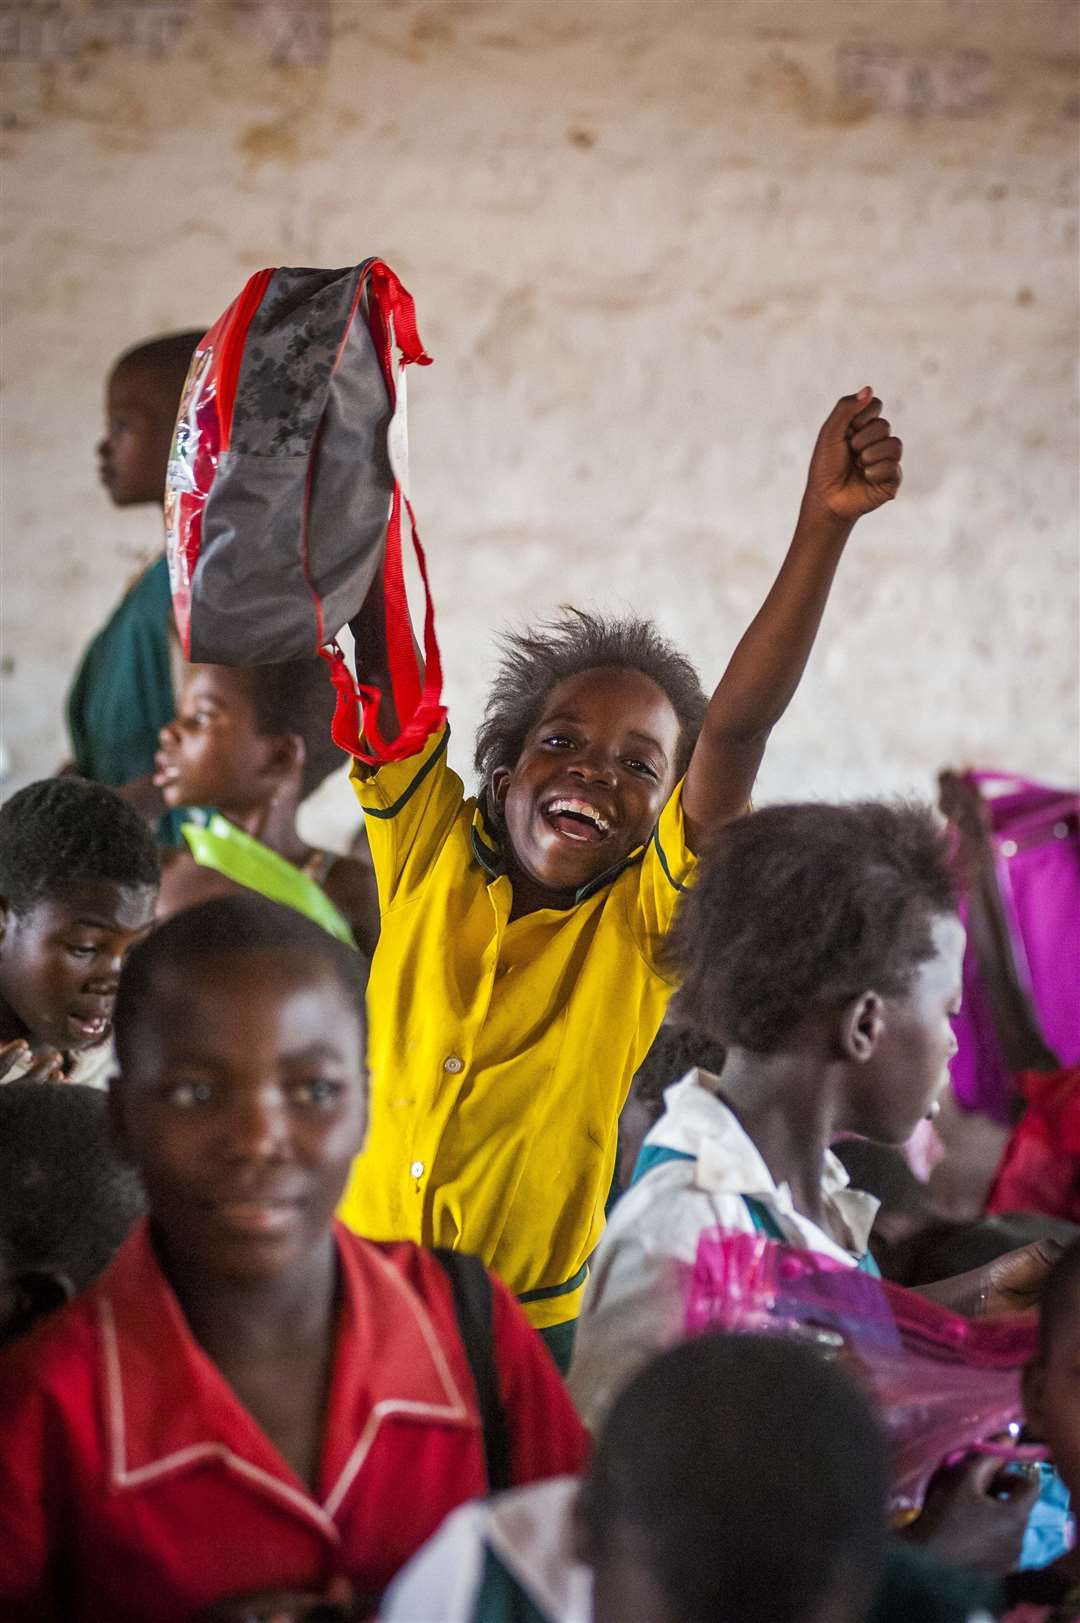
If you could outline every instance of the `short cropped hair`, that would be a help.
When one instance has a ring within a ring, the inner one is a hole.
[[[232,896],[217,898],[179,912],[160,925],[129,954],[122,971],[113,1015],[114,1040],[121,1073],[135,1069],[139,1032],[153,1016],[155,980],[163,966],[180,969],[213,957],[250,953],[303,954],[320,959],[330,967],[355,1011],[362,1038],[365,1033],[366,962],[360,954],[335,938],[307,916],[248,891]]]
[[[683,903],[670,939],[670,958],[683,983],[675,1005],[676,1016],[723,1043],[759,1052],[775,1051],[814,1006],[838,1006],[871,988],[886,997],[905,992],[919,964],[933,956],[932,919],[955,911],[956,903],[944,835],[929,809],[912,804],[869,802],[846,806],[810,804],[776,806],[746,815],[724,826],[712,840]]]
[[[110,1143],[106,1093],[76,1084],[51,1085],[17,1080],[0,1087],[0,1238],[10,1269],[16,1274],[47,1269],[65,1274],[77,1293],[90,1284],[105,1268],[146,1205],[136,1171],[124,1163]]]
[[[346,758],[331,737],[331,725],[336,704],[336,691],[329,678],[329,668],[319,655],[313,654],[281,663],[251,666],[240,672],[254,709],[257,729],[261,736],[298,735],[305,744],[305,757],[301,788],[302,797],[312,793]]]
[[[726,1057],[724,1047],[696,1029],[672,1023],[664,1023],[633,1078],[634,1097],[657,1118],[661,1114],[663,1093],[668,1087],[682,1079],[692,1069],[699,1068],[716,1076],[720,1075]]]
[[[514,768],[521,754],[527,737],[553,688],[566,679],[592,669],[613,668],[632,669],[651,679],[669,698],[681,726],[675,776],[683,777],[705,715],[707,700],[694,667],[645,618],[615,619],[569,607],[561,617],[544,622],[531,631],[504,634],[500,641],[503,654],[476,738],[474,764],[481,785],[486,788],[496,767]]]
[[[1064,1250],[1051,1269],[1043,1291],[1040,1314],[1040,1352],[1044,1361],[1050,1356],[1053,1339],[1066,1322],[1080,1325],[1080,1239],[1077,1239]]]
[[[121,368],[149,372],[160,382],[163,390],[178,400],[187,376],[193,354],[206,332],[206,328],[186,330],[164,335],[138,344],[123,352],[114,365],[114,372]]]
[[[866,1398],[847,1374],[805,1345],[778,1337],[708,1333],[666,1351],[639,1373],[616,1401],[602,1429],[583,1492],[582,1509],[594,1551],[617,1549],[619,1534],[629,1533],[674,1614],[686,1623],[802,1623],[846,1580],[866,1584],[869,1597],[884,1561],[888,1475],[886,1440]]]
[[[71,775],[43,780],[23,788],[0,807],[0,899],[16,913],[24,913],[43,901],[67,898],[85,886],[105,883],[128,889],[157,889],[160,882],[160,861],[154,836],[143,819],[128,802],[106,787]]]

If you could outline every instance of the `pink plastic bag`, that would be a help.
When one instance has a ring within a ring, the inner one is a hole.
[[[825,1351],[846,1360],[874,1395],[892,1441],[892,1512],[900,1516],[920,1508],[930,1479],[949,1457],[998,1437],[1021,1418],[1020,1374],[1037,1345],[1037,1316],[1033,1313],[971,1320],[951,1312],[912,1292],[811,1252],[773,1242],[762,1235],[711,1230],[702,1235],[689,1283],[685,1325],[688,1335],[708,1329],[789,1334],[818,1342]]]

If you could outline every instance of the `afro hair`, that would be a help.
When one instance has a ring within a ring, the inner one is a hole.
[[[366,959],[304,915],[248,890],[240,894],[213,899],[174,914],[133,949],[122,969],[113,1016],[114,1041],[121,1074],[134,1070],[139,1030],[154,1015],[154,981],[163,966],[181,970],[212,957],[257,953],[305,953],[329,964],[365,1032]]]
[[[850,1586],[871,1597],[885,1558],[888,1469],[885,1437],[868,1401],[848,1374],[805,1344],[775,1336],[707,1334],[683,1342],[649,1363],[619,1395],[600,1433],[582,1494],[581,1512],[598,1567],[610,1551],[625,1550],[628,1534],[674,1615],[686,1623],[790,1623],[835,1614],[827,1603]]]
[[[945,837],[928,808],[871,802],[841,807],[817,804],[783,805],[748,814],[724,826],[713,839],[679,911],[669,943],[670,959],[681,979],[674,1016],[724,1044],[759,1052],[774,1052],[814,1006],[840,1005],[872,987],[885,998],[904,994],[919,964],[933,956],[931,921],[956,910]]]
[[[52,1085],[18,1080],[0,1086],[0,1241],[13,1274],[49,1269],[63,1275],[78,1293],[103,1271],[146,1205],[137,1175],[119,1156],[110,1141],[106,1093],[76,1084]]]
[[[560,616],[524,633],[506,633],[501,639],[502,657],[476,738],[474,765],[481,786],[486,790],[497,767],[515,767],[530,732],[554,687],[568,678],[596,668],[635,669],[653,681],[668,696],[681,726],[675,776],[684,775],[705,715],[707,700],[694,666],[661,635],[650,621],[637,618],[616,619],[569,608]]]
[[[111,789],[71,775],[35,782],[14,795],[0,809],[0,901],[17,913],[25,913],[42,901],[67,898],[83,887],[105,883],[128,889],[156,889],[160,881],[160,862],[153,833],[135,809]]]

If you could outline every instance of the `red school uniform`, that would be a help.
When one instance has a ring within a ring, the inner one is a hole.
[[[41,1623],[187,1623],[217,1599],[269,1588],[320,1590],[337,1574],[349,1577],[359,1593],[379,1592],[455,1506],[486,1491],[483,1439],[474,1387],[457,1329],[449,1281],[435,1258],[413,1243],[370,1244],[335,1224],[341,1274],[341,1302],[317,1494],[294,1474],[196,1341],[153,1252],[148,1226],[142,1223],[95,1286],[0,1360],[0,1618]],[[546,1350],[505,1288],[493,1280],[492,1331],[515,1485],[582,1469],[587,1438]]]

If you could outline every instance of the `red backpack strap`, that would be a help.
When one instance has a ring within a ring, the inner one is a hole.
[[[386,539],[383,573],[386,641],[390,681],[401,732],[391,742],[383,739],[377,723],[383,693],[374,685],[356,683],[336,642],[325,653],[338,697],[331,733],[338,746],[370,766],[416,754],[429,736],[444,723],[446,712],[442,702],[442,670],[426,561],[410,501],[396,476]],[[392,271],[382,261],[371,261],[360,284],[368,287],[368,318],[392,406],[397,404],[397,367],[431,364],[418,335],[414,300]],[[401,532],[403,507],[408,517],[413,546],[425,594],[423,686],[418,672],[405,584]]]

